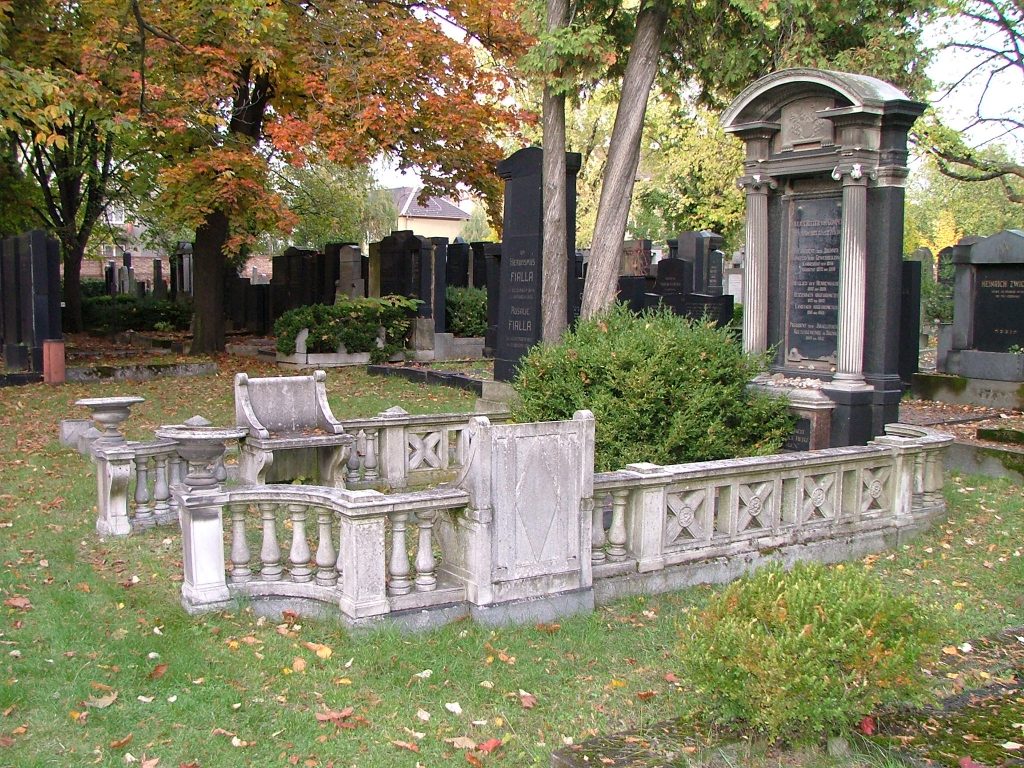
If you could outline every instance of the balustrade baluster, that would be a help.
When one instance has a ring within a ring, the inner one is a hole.
[[[392,512],[390,516],[392,527],[392,548],[388,568],[389,578],[388,589],[391,594],[398,595],[408,594],[411,590],[410,568],[407,549],[406,534],[406,525],[409,516],[407,512]]]
[[[261,552],[262,567],[261,572],[261,579],[267,581],[278,581],[282,579],[281,551],[278,543],[276,529],[277,525],[276,514],[276,504],[272,502],[262,502],[258,504],[263,526],[263,538]]]
[[[168,480],[168,456],[164,454],[159,454],[154,457],[154,513],[158,523],[167,523],[170,516],[170,496]]]
[[[608,534],[609,545],[608,550],[608,558],[613,561],[621,561],[625,559],[627,554],[626,543],[627,539],[625,523],[625,510],[629,493],[628,489],[616,489],[611,492],[612,498],[612,519]]]
[[[183,460],[175,453],[169,458],[168,465],[168,476],[169,488],[173,489],[178,485],[182,483],[183,477],[182,473],[183,465]],[[172,496],[170,506],[175,512],[179,512],[179,504],[177,499]]]
[[[307,513],[307,506],[299,504],[289,504],[287,508],[292,522],[292,541],[289,558],[291,563],[290,573],[292,581],[301,583],[311,581],[313,577],[313,572],[310,566],[311,553],[306,536],[305,524]]]
[[[317,570],[316,575],[316,583],[321,586],[333,586],[337,583],[338,575],[335,569],[338,555],[334,547],[332,525],[333,513],[328,509],[322,507],[317,509],[318,527],[318,534],[319,538],[316,559]]]
[[[602,496],[600,503],[595,503],[592,514],[592,544],[591,559],[592,563],[599,563],[603,562],[608,558],[604,549],[606,542],[606,538],[604,526],[605,502],[605,496]]]
[[[344,566],[342,542],[342,527],[339,523],[338,528],[337,559],[335,566],[339,582],[344,576]]]
[[[136,485],[134,498],[136,503],[135,514],[135,523],[144,529],[154,526],[155,522],[153,518],[153,508],[150,502],[150,494],[148,484],[148,476],[149,456],[139,456],[135,458],[136,476]]]
[[[366,431],[365,436],[365,455],[363,464],[364,466],[364,479],[367,481],[372,481],[379,478],[377,455],[377,441],[379,429],[371,429]]]
[[[415,583],[418,591],[431,591],[436,589],[436,560],[434,556],[432,544],[432,528],[437,514],[437,510],[421,510],[416,513],[419,531],[417,551],[415,562],[416,572]]]
[[[349,452],[346,464],[347,469],[346,478],[348,483],[358,482],[361,478],[360,473],[360,454],[364,448],[360,447],[365,444],[365,433],[361,430],[358,434],[353,442],[349,447]]]
[[[244,583],[252,580],[252,572],[250,566],[251,555],[246,538],[245,519],[248,508],[248,503],[233,503],[229,505],[232,524],[232,542],[230,558],[232,565],[232,569],[230,578],[233,583]]]
[[[223,455],[216,460],[214,467],[214,476],[218,485],[222,485],[227,479],[228,474]]]

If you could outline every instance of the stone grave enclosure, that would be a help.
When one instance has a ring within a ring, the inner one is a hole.
[[[369,419],[342,422],[352,448],[334,486],[227,484],[222,462],[226,443],[249,439],[244,428],[215,428],[199,420],[158,430],[156,441],[126,442],[118,429],[142,398],[120,397],[83,401],[102,430],[91,446],[99,488],[97,529],[101,535],[123,535],[178,521],[182,525],[184,606],[191,612],[215,610],[242,596],[258,611],[274,614],[284,609],[335,617],[352,626],[389,620],[417,628],[468,616],[487,623],[551,620],[624,595],[671,590],[695,583],[729,580],[769,559],[838,561],[893,545],[926,526],[944,511],[942,453],[951,438],[922,427],[892,424],[869,445],[670,466],[641,463],[602,473],[593,472],[594,418],[584,410],[565,422],[508,424],[470,413],[412,416],[396,408]]]

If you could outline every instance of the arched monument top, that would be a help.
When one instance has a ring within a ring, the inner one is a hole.
[[[774,72],[752,83],[735,99],[722,115],[722,124],[727,131],[740,129],[744,125],[773,121],[782,107],[793,100],[815,94],[837,98],[842,104],[836,106],[851,107],[858,111],[885,112],[888,104],[907,106],[915,103],[905,93],[889,83],[871,76],[810,68],[792,68]]]

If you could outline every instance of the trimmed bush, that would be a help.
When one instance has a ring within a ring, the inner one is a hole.
[[[877,706],[911,700],[924,692],[921,658],[937,639],[935,622],[909,598],[890,592],[877,578],[857,568],[838,566],[831,569],[816,563],[804,563],[786,571],[774,564],[732,584],[690,619],[679,657],[686,679],[694,686],[698,717],[715,724],[790,743],[806,743],[846,732]]]
[[[307,351],[315,353],[335,353],[342,344],[349,353],[370,353],[372,362],[382,362],[402,349],[419,301],[401,296],[387,296],[379,298],[349,299],[330,305],[316,304],[286,311],[274,324],[277,351],[285,355],[294,354],[297,334],[304,328],[308,328]],[[384,328],[383,348],[378,343],[379,331]]]
[[[581,322],[556,345],[536,345],[522,361],[514,386],[521,399],[512,414],[519,421],[570,419],[577,409],[590,409],[596,416],[596,464],[599,471],[619,469],[629,463],[644,461],[667,464],[776,453],[794,425],[784,400],[747,390],[750,379],[765,369],[766,359],[744,355],[740,342],[729,331],[703,323],[692,323],[663,309],[637,316],[620,303],[603,316]]]
[[[130,330],[139,331],[149,331],[156,330],[158,325],[161,329],[187,330],[191,321],[192,309],[190,305],[149,298],[143,299],[123,294],[113,296],[105,295],[82,298],[83,327],[88,331],[106,334]]]
[[[448,287],[446,291],[446,327],[448,331],[458,337],[479,337],[486,335],[487,325],[487,294],[484,289],[469,287]]]

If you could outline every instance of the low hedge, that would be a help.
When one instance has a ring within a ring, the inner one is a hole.
[[[555,345],[536,345],[521,362],[514,386],[521,400],[512,413],[519,422],[569,419],[577,409],[590,409],[596,416],[595,460],[598,471],[618,470],[629,463],[643,461],[668,464],[776,453],[793,428],[786,401],[749,390],[749,380],[765,369],[766,358],[745,355],[733,331],[706,323],[690,322],[663,308],[638,315],[619,303],[606,314],[580,322]]]
[[[285,312],[274,324],[277,351],[284,355],[295,354],[296,335],[304,328],[308,329],[307,351],[314,353],[335,353],[342,344],[348,353],[370,353],[372,362],[382,362],[403,348],[419,300],[393,295],[379,298],[349,299],[330,305],[317,304],[296,308]],[[379,342],[379,330],[384,329],[383,347]]]
[[[188,330],[192,316],[192,305],[148,298],[140,299],[131,295],[119,294],[114,296],[107,295],[83,297],[82,304],[83,326],[87,331],[106,334],[131,330],[138,331],[169,330]]]
[[[487,293],[484,289],[469,287],[448,287],[446,291],[446,329],[457,337],[480,337],[485,335],[487,330]]]
[[[877,577],[854,566],[826,567],[816,563],[798,563],[790,572],[774,564],[734,583],[712,599],[705,609],[691,615],[678,656],[684,678],[693,686],[697,718],[711,724],[788,743],[811,743],[850,731],[878,706],[904,703],[926,695],[922,658],[935,650],[938,634],[935,620],[909,597],[892,592]]]

